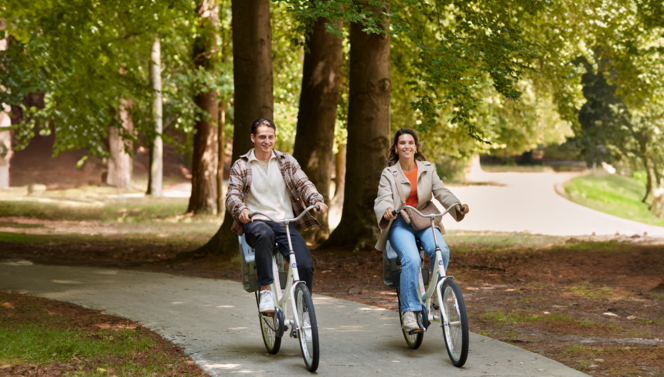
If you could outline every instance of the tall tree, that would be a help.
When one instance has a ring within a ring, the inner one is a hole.
[[[155,125],[154,130],[155,136],[151,143],[150,172],[148,194],[157,197],[162,197],[163,159],[163,144],[161,135],[163,131],[162,122],[162,100],[161,69],[161,57],[160,38],[156,37],[151,49],[150,77],[154,93],[153,106],[152,104]]]
[[[391,78],[390,73],[390,37],[388,33],[370,34],[363,31],[363,25],[353,22],[350,27],[350,69],[349,94],[347,160],[351,162],[347,166],[346,174],[345,197],[341,221],[322,247],[352,244],[358,242],[358,246],[373,242],[377,237],[377,230],[373,205],[380,176],[385,164],[385,154],[389,147]],[[384,7],[368,6],[376,15],[389,12],[388,4],[384,3]],[[383,17],[382,29],[389,30],[389,21]]]
[[[109,128],[109,156],[108,161],[107,184],[120,188],[127,189],[131,189],[131,182],[133,163],[132,155],[127,151],[131,151],[133,147],[130,137],[133,134],[134,128],[131,111],[133,104],[132,100],[121,99],[119,109],[117,115],[119,126]]]
[[[218,103],[216,91],[204,83],[195,97],[194,101],[200,111],[197,117],[195,128],[192,168],[192,190],[187,211],[197,214],[210,213],[216,213],[217,209],[216,199],[217,195],[217,158],[218,148],[217,141]],[[199,16],[199,32],[194,43],[194,60],[195,66],[198,71],[214,72],[215,64],[214,53],[217,47],[218,8],[214,0],[204,0],[197,4],[197,12]]]
[[[236,161],[240,155],[245,154],[252,146],[250,135],[252,122],[258,118],[273,118],[273,81],[271,61],[272,55],[272,36],[270,18],[270,0],[233,0],[232,4],[233,56],[233,66],[235,90],[234,95],[234,128],[232,161]],[[210,241],[196,252],[213,251],[219,253],[229,254],[237,252],[238,245],[236,236],[231,230],[233,219],[229,211],[226,211],[223,224]]]
[[[10,160],[12,156],[11,134],[11,130],[4,130],[2,129],[11,127],[11,119],[9,114],[10,110],[10,107],[6,105],[0,105],[0,179],[0,189],[5,188],[9,188],[9,174]]]
[[[326,203],[330,204],[330,189],[334,142],[334,130],[340,91],[342,60],[342,37],[334,35],[326,31],[326,24],[331,23],[341,28],[343,22],[320,18],[315,23],[312,34],[306,44],[307,48],[304,58],[302,84],[295,142],[293,155],[300,163],[303,170],[322,195]],[[316,216],[322,226],[312,231],[314,238],[327,238],[329,232],[328,213]]]

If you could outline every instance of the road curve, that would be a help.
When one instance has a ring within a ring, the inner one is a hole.
[[[463,221],[456,223],[447,215],[442,222],[447,229],[483,231],[529,232],[533,233],[564,236],[597,235],[642,235],[646,232],[649,237],[664,237],[664,227],[653,226],[612,216],[574,203],[556,194],[555,187],[578,175],[578,173],[487,173],[479,171],[468,175],[469,180],[488,182],[496,182],[505,186],[472,186],[451,188],[455,195],[470,207],[471,211]]]
[[[297,342],[290,338],[284,338],[279,355],[267,355],[262,341],[253,294],[245,293],[238,282],[177,276],[166,274],[92,268],[33,265],[29,262],[18,263],[0,262],[0,288],[72,303],[135,320],[184,348],[187,354],[211,376],[238,374],[280,376],[312,375],[305,369]],[[423,345],[419,350],[408,350],[401,333],[397,313],[383,309],[323,296],[315,296],[314,300],[320,330],[321,360],[317,376],[356,376],[360,375],[401,376],[558,376],[584,376],[586,375],[547,358],[483,336],[471,334],[470,353],[466,367],[459,369],[451,365],[447,356],[440,329],[433,327],[426,333]]]

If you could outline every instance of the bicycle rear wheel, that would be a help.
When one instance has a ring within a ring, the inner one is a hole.
[[[261,328],[261,330],[265,346],[267,350],[270,354],[275,354],[279,351],[281,343],[281,337],[283,333],[284,320],[283,319],[283,312],[278,308],[277,307],[273,313],[259,313],[259,317]]]
[[[442,306],[439,310],[444,311],[445,316],[441,315],[441,322],[448,355],[455,366],[460,367],[464,365],[467,359],[469,346],[469,336],[468,323],[465,304],[461,291],[457,283],[452,279],[447,278],[441,288]]]
[[[311,372],[317,371],[319,363],[319,344],[318,327],[311,295],[305,284],[298,284],[295,290],[295,300],[297,312],[296,313],[300,326],[297,330],[298,337],[303,358],[307,369]]]

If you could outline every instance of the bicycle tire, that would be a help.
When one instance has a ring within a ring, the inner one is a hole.
[[[469,337],[468,322],[465,304],[461,291],[457,283],[452,279],[446,279],[441,288],[442,306],[440,310],[441,325],[448,355],[454,366],[458,367],[462,367],[465,363],[467,359],[469,346]],[[441,316],[445,309],[446,317]],[[447,318],[447,322],[443,319]]]
[[[278,335],[283,333],[283,325],[284,327],[283,313],[277,307],[273,313],[268,314],[259,312],[259,318],[263,340],[267,351],[271,354],[277,354],[281,345],[281,336]]]
[[[295,290],[295,300],[297,312],[296,313],[300,326],[297,330],[298,338],[302,354],[307,370],[314,373],[317,369],[319,364],[319,342],[318,327],[312,299],[309,291],[305,284],[298,284]]]
[[[414,349],[418,349],[421,345],[423,341],[424,334],[425,333],[421,331],[417,333],[411,334],[402,328],[402,332],[405,340],[409,348]],[[397,294],[399,310],[399,314],[400,326],[403,326],[402,313],[401,314],[400,294],[398,288],[397,290]],[[422,324],[421,323],[421,311],[418,317],[418,323]]]

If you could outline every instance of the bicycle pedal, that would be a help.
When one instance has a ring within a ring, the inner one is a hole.
[[[272,311],[268,311],[260,312],[263,314],[272,314],[276,311],[273,310]]]

